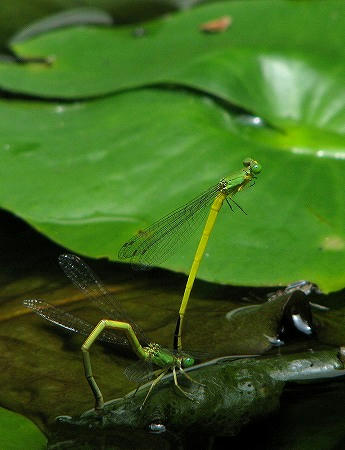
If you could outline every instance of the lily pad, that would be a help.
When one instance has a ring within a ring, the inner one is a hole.
[[[238,168],[243,157],[251,156],[260,160],[265,168],[254,190],[243,195],[243,204],[252,217],[231,217],[231,230],[226,218],[220,218],[199,276],[209,281],[249,285],[268,285],[287,284],[300,278],[314,281],[326,292],[343,288],[345,281],[342,269],[345,258],[343,171],[345,155],[345,114],[343,16],[341,2],[235,2],[210,5],[147,24],[142,38],[132,36],[133,26],[115,30],[84,27],[60,30],[14,45],[21,58],[55,57],[53,64],[0,64],[0,84],[5,89],[36,95],[73,98],[98,95],[154,83],[174,83],[198,90],[189,93],[178,89],[137,91],[94,102],[74,104],[4,102],[0,112],[3,178],[7,182],[0,192],[1,205],[23,218],[53,239],[76,252],[95,257],[105,256],[115,259],[120,245],[136,232],[216,182],[221,177]],[[233,18],[232,26],[223,33],[210,36],[200,32],[199,24],[225,13]],[[164,267],[187,273],[195,244],[193,240],[184,253],[165,263]],[[270,18],[270,24],[259,18]],[[196,164],[200,173],[195,177]]]
[[[143,33],[138,37],[135,25],[114,29],[86,27],[78,27],[52,32],[24,42],[12,45],[12,50],[21,58],[49,58],[51,64],[30,63],[25,65],[4,62],[0,64],[0,85],[2,89],[39,96],[59,98],[77,98],[95,96],[148,84],[174,82],[204,88],[205,81],[207,91],[222,91],[223,86],[231,85],[231,75],[224,78],[220,87],[216,82],[219,66],[229,62],[217,53],[222,50],[239,49],[242,59],[246,59],[246,49],[256,50],[259,55],[261,51],[276,51],[280,57],[287,51],[297,52],[303,58],[316,53],[333,74],[336,61],[343,75],[344,43],[344,4],[338,1],[291,2],[281,1],[238,1],[207,5],[148,23],[143,26]],[[232,25],[226,32],[209,35],[202,32],[199,27],[204,23],[222,16],[231,16]],[[255,76],[248,77],[240,65],[236,73],[240,79],[240,87],[244,86],[255,96],[256,90],[251,92],[250,87],[255,80]],[[275,67],[284,83],[285,73],[278,61]],[[308,78],[303,85],[308,83]],[[231,93],[236,94],[236,89]]]
[[[232,214],[225,205],[218,220],[199,274],[201,278],[214,282],[262,286],[288,284],[298,279],[307,279],[317,284],[326,292],[342,288],[345,283],[343,268],[345,260],[344,203],[343,177],[345,148],[341,134],[331,130],[319,131],[319,141],[312,142],[310,127],[287,128],[289,135],[264,124],[254,128],[241,116],[225,109],[208,98],[182,91],[151,89],[126,93],[93,102],[69,104],[2,101],[0,105],[0,124],[1,172],[0,205],[23,218],[52,239],[75,252],[94,257],[117,258],[118,248],[133,234],[214,184],[222,177],[240,168],[242,159],[248,155],[261,161],[264,169],[255,186],[238,195],[238,200],[249,216],[240,213]],[[161,266],[174,270],[188,272],[196,245],[196,235],[182,250]],[[340,111],[330,122],[336,129],[340,124]]]
[[[47,439],[36,426],[28,419],[20,415],[0,407],[0,426],[1,430],[0,439],[0,448],[8,450],[16,450],[22,448],[41,450],[46,448]]]

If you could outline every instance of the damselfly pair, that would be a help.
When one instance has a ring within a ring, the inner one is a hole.
[[[182,351],[181,339],[183,320],[194,281],[210,235],[223,202],[226,200],[231,210],[233,210],[231,202],[242,210],[232,197],[253,181],[261,170],[261,165],[253,159],[247,158],[243,162],[244,168],[221,180],[217,184],[147,228],[140,232],[122,246],[119,252],[119,259],[130,258],[132,262],[147,265],[153,265],[166,259],[187,236],[194,226],[205,214],[210,209],[190,271],[180,309],[174,339],[175,350],[171,351],[149,341],[139,327],[123,312],[115,298],[104,286],[88,266],[79,257],[72,255],[60,255],[59,262],[61,267],[74,284],[82,290],[110,319],[102,320],[94,327],[88,323],[41,300],[25,300],[24,304],[49,321],[66,329],[88,336],[82,347],[85,374],[95,398],[95,408],[99,410],[103,408],[103,396],[94,378],[89,353],[90,348],[97,339],[110,343],[130,346],[142,362],[140,369],[128,369],[125,374],[134,381],[141,382],[150,378],[152,366],[156,366],[158,370],[143,403],[145,403],[155,385],[170,371],[172,371],[175,385],[185,396],[190,397],[178,384],[177,371],[194,383],[197,383],[183,370],[194,365],[196,359],[191,355]],[[116,329],[117,333],[111,331]]]

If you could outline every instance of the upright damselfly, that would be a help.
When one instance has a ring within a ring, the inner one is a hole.
[[[233,204],[245,213],[239,204],[234,200],[234,196],[257,178],[262,169],[261,165],[255,160],[247,157],[243,162],[243,168],[222,179],[217,183],[189,202],[173,211],[143,230],[141,230],[121,247],[118,254],[119,259],[130,259],[132,263],[147,266],[156,265],[167,259],[190,235],[200,221],[208,215],[192,264],[181,303],[174,338],[174,348],[178,350],[182,349],[182,331],[183,321],[187,307],[190,294],[204,253],[218,214],[225,200],[233,212]]]

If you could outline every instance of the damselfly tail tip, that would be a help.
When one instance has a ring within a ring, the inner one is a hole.
[[[30,308],[31,307],[32,307],[34,300],[29,299],[25,299],[23,302],[23,305]]]
[[[58,256],[58,261],[60,264],[66,262],[64,261],[68,260],[70,255],[68,254],[62,254]]]
[[[26,307],[33,309],[42,303],[42,301],[37,299],[26,299],[23,301],[23,305]]]
[[[80,262],[81,260],[78,256],[73,254],[66,253],[64,254],[59,255],[58,260],[59,264],[63,266],[64,264],[65,266],[66,262]]]

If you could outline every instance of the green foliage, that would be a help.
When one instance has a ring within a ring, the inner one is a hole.
[[[209,281],[256,286],[284,284],[300,279],[310,279],[327,292],[341,288],[345,285],[344,181],[345,158],[344,21],[342,2],[226,2],[205,6],[145,24],[143,37],[133,36],[135,26],[113,29],[86,27],[62,29],[14,45],[13,49],[22,57],[50,57],[52,65],[37,63],[18,64],[1,62],[0,67],[0,87],[14,92],[58,99],[85,99],[78,103],[5,100],[0,104],[0,126],[1,172],[0,204],[24,219],[51,238],[72,250],[88,256],[116,258],[119,247],[130,236],[239,168],[245,156],[257,158],[264,167],[255,186],[236,198],[249,215],[231,214],[225,207],[216,225],[199,276]],[[163,265],[169,269],[188,272],[196,241],[192,238],[187,246]],[[199,32],[200,23],[229,14],[234,22],[226,32],[211,35]]]
[[[29,450],[43,450],[46,446],[46,438],[32,422],[26,418],[20,415],[0,407],[0,427],[1,431],[0,436],[0,448],[8,450],[18,450],[22,448]]]
[[[246,65],[247,51],[251,50],[258,59],[262,52],[276,52],[277,61],[289,51],[304,59],[312,55],[320,56],[320,69],[326,67],[333,76],[336,68],[344,74],[343,4],[337,1],[305,2],[266,1],[254,2],[238,1],[218,3],[175,14],[143,25],[144,35],[138,38],[134,35],[137,25],[124,26],[117,29],[88,27],[78,27],[54,31],[25,42],[13,44],[11,49],[22,57],[50,57],[53,62],[51,66],[43,64],[16,65],[4,63],[0,65],[0,86],[5,89],[39,96],[61,98],[77,98],[100,95],[120,90],[154,83],[175,82],[201,89],[222,96],[225,88],[232,89],[225,98],[232,101],[232,90],[249,91],[256,78],[252,73],[248,74]],[[202,23],[224,15],[232,16],[232,25],[226,32],[213,35],[202,33],[199,28]],[[237,50],[234,62],[232,52],[222,56],[222,50]],[[235,65],[235,74],[227,72],[227,65]],[[265,59],[256,69],[262,69],[265,76]],[[276,88],[284,89],[285,78]],[[233,87],[231,80],[236,75],[237,84]],[[276,72],[280,69],[279,62],[275,63]],[[285,77],[285,72],[278,74]]]

